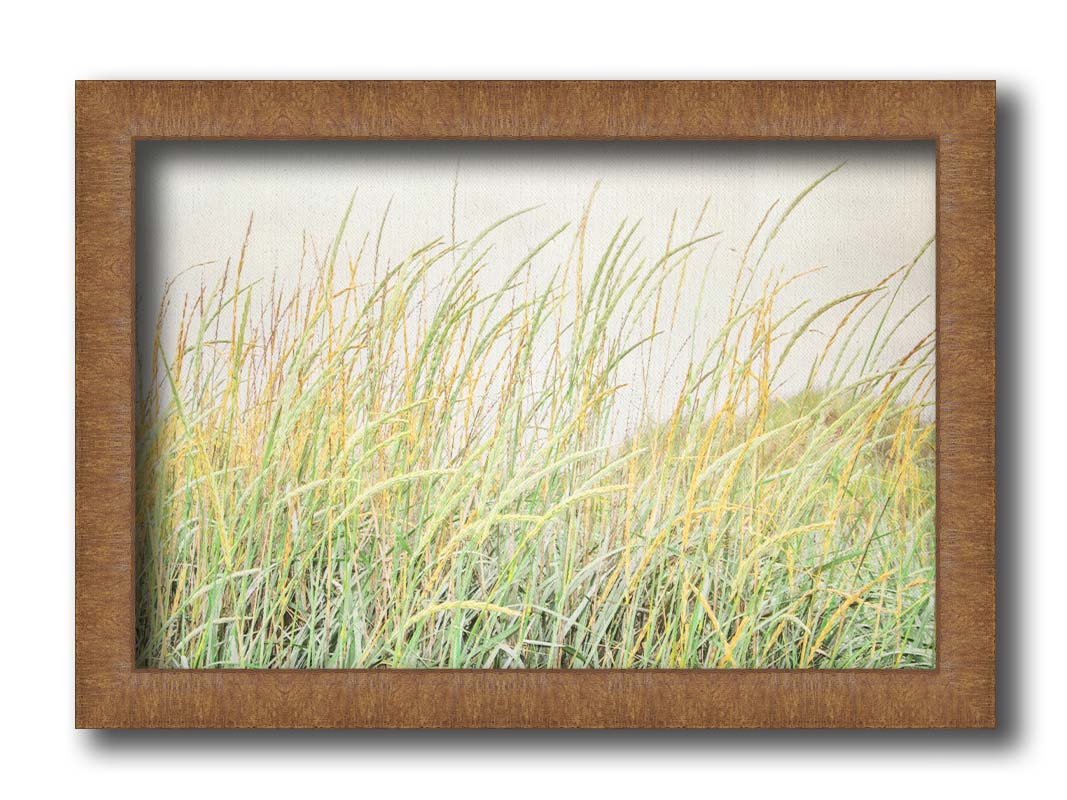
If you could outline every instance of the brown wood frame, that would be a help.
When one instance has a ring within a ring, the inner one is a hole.
[[[995,419],[995,85],[992,81],[933,82],[88,82],[76,87],[76,495],[75,722],[78,727],[992,727],[995,723],[994,423]],[[139,139],[301,139],[759,140],[928,139],[937,143],[937,363],[938,369],[937,668],[933,670],[203,670],[143,670],[134,668],[134,146]]]

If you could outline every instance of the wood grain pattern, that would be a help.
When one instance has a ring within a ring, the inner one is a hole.
[[[994,395],[995,377],[995,83],[981,82],[78,82],[76,92],[76,726],[86,727],[987,727],[995,725]],[[627,139],[631,140],[934,139],[938,148],[937,342],[938,500],[937,669],[924,671],[538,670],[159,671],[133,669],[134,389],[134,143],[140,139]]]

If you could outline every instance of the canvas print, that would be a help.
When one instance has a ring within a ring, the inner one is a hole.
[[[137,664],[153,668],[912,669],[936,666],[935,156],[929,144],[521,143],[157,143],[137,145]]]

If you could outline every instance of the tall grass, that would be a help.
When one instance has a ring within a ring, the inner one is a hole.
[[[729,313],[713,337],[695,336],[681,288],[714,246],[716,234],[677,238],[653,256],[639,240],[639,225],[623,223],[599,253],[585,242],[589,214],[548,235],[489,289],[494,237],[508,236],[515,219],[503,219],[469,241],[433,240],[392,264],[380,256],[373,231],[354,256],[340,257],[343,229],[308,281],[292,287],[244,280],[245,250],[214,286],[166,297],[145,362],[138,408],[138,661],[145,667],[573,667],[578,668],[929,667],[934,665],[934,427],[929,413],[934,377],[932,333],[890,358],[912,309],[901,308],[900,291],[927,249],[869,289],[824,302],[785,305],[786,287],[805,278],[768,269],[760,262],[796,203],[774,218],[770,212],[718,292],[729,292]],[[570,242],[568,257],[557,266],[544,265],[548,245]],[[778,389],[786,373],[804,375],[805,387],[785,397]],[[624,367],[643,376],[640,392],[619,380]],[[639,398],[636,413],[621,397]]]

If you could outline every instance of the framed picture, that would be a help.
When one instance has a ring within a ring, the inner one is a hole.
[[[79,82],[76,94],[76,718],[78,727],[982,727],[995,725],[994,410],[995,84],[981,82]]]

